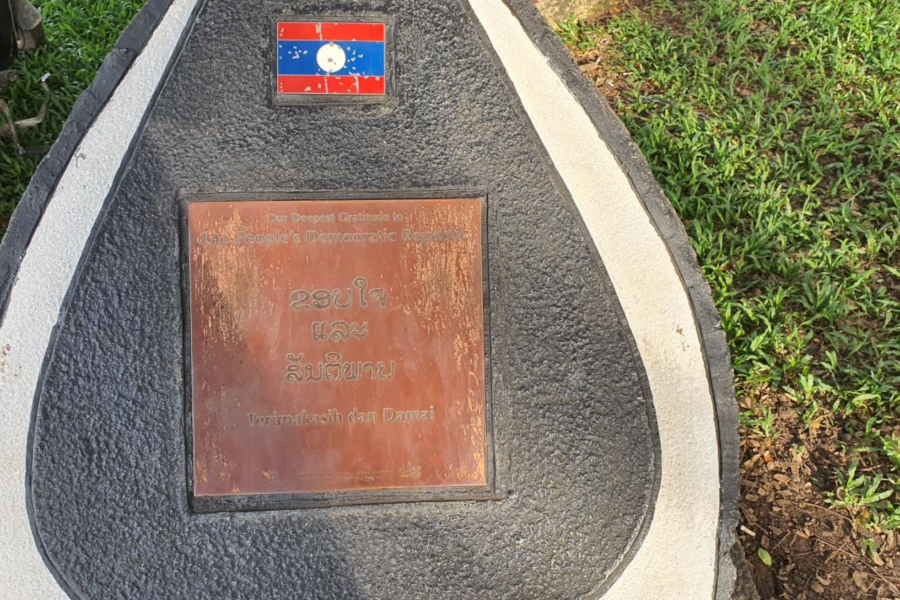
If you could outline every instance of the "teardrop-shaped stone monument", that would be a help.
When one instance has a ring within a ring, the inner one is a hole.
[[[321,1],[149,0],[87,91],[25,195],[1,250],[0,394],[2,398],[0,508],[6,528],[0,546],[0,596],[7,598],[360,598],[685,600],[736,597],[737,416],[727,347],[715,309],[684,230],[628,134],[527,0],[397,0]]]

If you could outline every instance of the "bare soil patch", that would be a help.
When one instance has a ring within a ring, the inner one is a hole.
[[[900,599],[900,551],[896,534],[892,532],[878,533],[862,525],[871,516],[865,508],[853,510],[831,508],[823,489],[834,487],[833,474],[848,467],[841,451],[842,445],[855,442],[847,431],[859,431],[859,423],[818,423],[806,430],[793,402],[789,399],[763,395],[759,400],[773,411],[773,428],[779,435],[773,440],[746,430],[741,444],[742,520],[740,536],[758,591],[763,599],[842,600],[853,598]],[[877,554],[863,555],[866,540],[872,540],[880,550]],[[758,554],[761,547],[773,557],[771,567],[763,563]],[[741,408],[756,408],[748,398]],[[861,464],[861,470],[873,470]]]

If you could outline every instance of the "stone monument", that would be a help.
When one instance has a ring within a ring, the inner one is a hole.
[[[7,528],[0,546],[0,596],[12,598],[577,598],[686,600],[736,597],[737,413],[725,336],[685,232],[629,136],[527,0],[410,0],[310,1],[149,0],[85,93],[23,199],[1,248],[0,392],[3,404],[0,506]]]

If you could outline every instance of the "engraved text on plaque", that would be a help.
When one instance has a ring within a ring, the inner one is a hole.
[[[195,496],[218,496],[464,487],[484,487],[488,484],[483,277],[483,201],[479,199],[432,200],[222,201],[188,203],[191,375]]]

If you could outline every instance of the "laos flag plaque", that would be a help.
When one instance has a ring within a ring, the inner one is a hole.
[[[384,20],[352,21],[303,19],[278,21],[276,25],[276,101],[280,104],[295,104],[342,101],[380,102],[389,96],[389,23]]]

